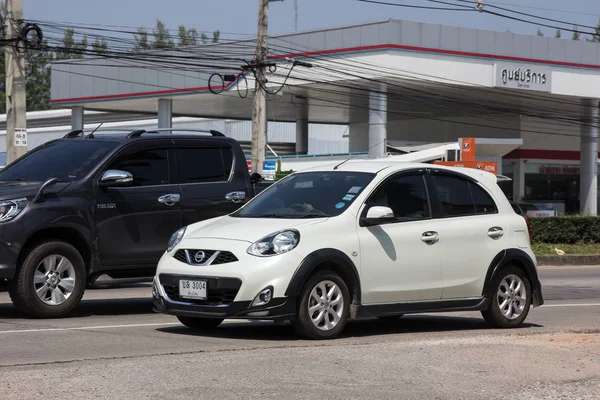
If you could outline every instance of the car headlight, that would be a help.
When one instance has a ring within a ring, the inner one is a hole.
[[[14,200],[8,200],[0,201],[0,222],[8,221],[14,218],[24,209],[28,202],[26,198],[21,198]]]
[[[247,252],[252,255],[262,257],[272,256],[289,252],[298,245],[300,238],[299,232],[295,230],[284,230],[286,231],[277,232],[265,237],[254,243],[248,248]]]
[[[168,245],[167,251],[169,252],[171,251],[180,243],[184,236],[186,231],[186,227],[183,227],[178,230],[173,234],[169,240]]]

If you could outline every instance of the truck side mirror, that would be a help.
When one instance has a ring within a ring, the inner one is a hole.
[[[123,187],[130,186],[133,182],[133,176],[130,172],[118,170],[106,170],[100,180],[100,186],[107,187]]]

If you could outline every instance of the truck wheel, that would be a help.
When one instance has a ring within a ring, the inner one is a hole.
[[[300,294],[296,316],[292,323],[295,330],[299,335],[309,339],[331,339],[336,337],[343,331],[348,319],[351,300],[347,285],[339,275],[331,271],[322,270],[317,272],[308,280]]]
[[[203,330],[214,329],[223,322],[223,319],[204,318],[190,317],[177,316],[177,319],[184,325],[189,328],[199,330]]]
[[[487,310],[482,311],[483,317],[490,326],[496,328],[515,328],[521,325],[526,318],[529,312],[532,298],[532,293],[530,283],[522,269],[514,266],[509,266],[498,273],[492,284],[492,293],[491,304]]]
[[[87,276],[85,264],[80,254],[74,247],[67,243],[58,241],[47,241],[39,244],[31,250],[18,270],[17,274],[10,284],[9,291],[11,299],[16,307],[22,312],[34,318],[55,318],[65,316],[79,303],[83,295],[86,285]]]

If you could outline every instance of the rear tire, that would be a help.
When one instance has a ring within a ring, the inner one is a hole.
[[[492,283],[492,296],[490,305],[488,309],[482,311],[483,317],[490,326],[496,328],[515,328],[520,326],[526,318],[529,312],[532,301],[532,295],[531,286],[527,276],[522,269],[514,266],[510,266],[500,271],[494,279]]]
[[[79,304],[87,285],[87,270],[83,259],[79,252],[71,245],[65,242],[57,241],[46,241],[35,246],[27,255],[14,278],[9,284],[9,293],[12,301],[18,310],[27,315],[36,318],[56,318],[65,316]]]
[[[207,330],[214,329],[222,323],[224,319],[201,318],[193,317],[189,317],[177,316],[177,319],[184,325],[189,328],[196,330]]]
[[[348,319],[351,302],[349,291],[345,282],[338,274],[327,270],[321,270],[312,275],[305,284],[299,299],[296,316],[292,321],[293,328],[302,337],[315,340],[332,339],[338,336],[344,329]]]

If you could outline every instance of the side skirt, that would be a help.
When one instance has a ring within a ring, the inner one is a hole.
[[[396,315],[401,314],[428,313],[433,312],[477,311],[483,310],[488,308],[490,302],[490,298],[481,297],[476,298],[457,299],[411,302],[362,305],[357,306],[355,318],[365,318]]]

